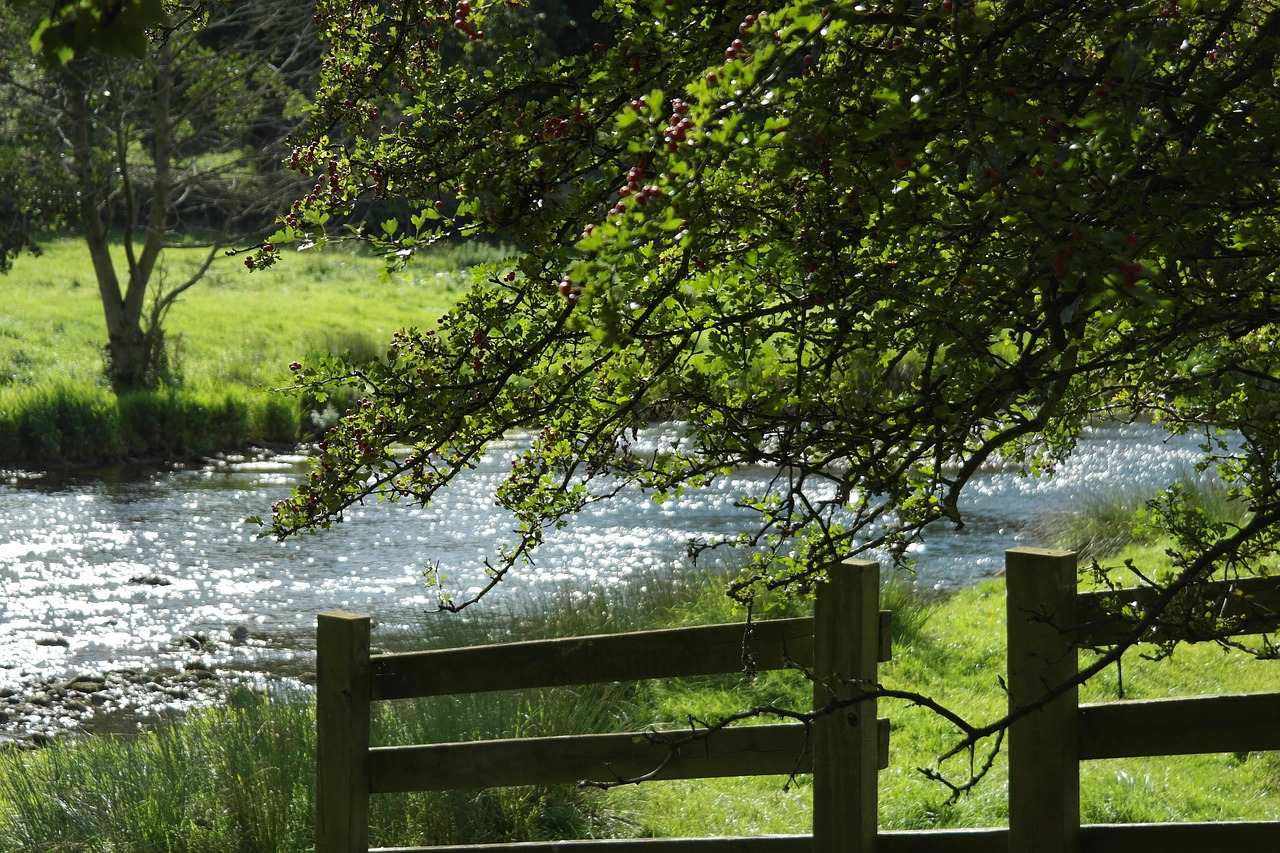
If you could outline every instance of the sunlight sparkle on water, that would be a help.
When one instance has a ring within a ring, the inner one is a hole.
[[[375,614],[383,624],[406,623],[436,605],[436,592],[422,578],[428,564],[436,565],[455,598],[485,585],[484,561],[501,542],[511,542],[513,522],[493,507],[492,492],[528,436],[512,436],[430,508],[369,503],[335,529],[282,542],[256,537],[257,527],[243,523],[246,515],[265,515],[305,474],[307,459],[299,455],[223,460],[195,470],[124,470],[59,476],[10,473],[0,484],[0,684],[23,670],[67,674],[174,656],[174,641],[199,633],[223,640],[223,654],[242,657],[252,652],[229,645],[229,632],[248,625],[255,639],[282,638],[254,646],[252,654],[286,656],[313,634],[315,614],[337,608]],[[951,586],[994,572],[1002,565],[1004,548],[1027,544],[1026,523],[1090,491],[1120,482],[1148,489],[1183,477],[1196,455],[1193,440],[1166,444],[1156,430],[1136,427],[1096,431],[1051,482],[993,472],[977,480],[963,507],[970,523],[961,533],[940,528],[912,551],[919,561],[917,582]],[[564,530],[552,533],[531,566],[516,568],[498,591],[510,601],[535,589],[615,584],[643,570],[677,572],[687,565],[686,548],[690,538],[727,538],[748,527],[751,515],[732,506],[734,499],[769,482],[770,471],[750,469],[719,478],[711,487],[660,503],[635,492],[593,505]],[[637,452],[671,452],[688,444],[685,426],[640,431],[631,444]]]

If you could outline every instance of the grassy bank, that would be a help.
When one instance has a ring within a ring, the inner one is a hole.
[[[462,291],[467,266],[500,257],[502,251],[481,245],[463,246],[421,258],[412,269],[388,278],[376,257],[330,251],[287,254],[275,268],[250,274],[239,258],[218,258],[205,280],[182,296],[165,321],[172,387],[151,394],[141,393],[116,401],[103,380],[105,327],[95,279],[81,243],[57,239],[40,258],[21,257],[3,281],[7,298],[0,320],[0,464],[44,464],[98,462],[133,456],[193,455],[255,442],[275,443],[295,440],[317,424],[302,400],[273,392],[290,383],[289,363],[329,352],[366,356],[378,353],[399,327],[432,325]],[[179,281],[198,262],[198,256],[171,252],[158,276],[165,281]]]
[[[197,389],[177,388],[131,392],[118,396],[95,383],[81,382],[0,388],[0,465],[96,464],[131,458],[177,459],[257,444],[293,443],[305,434],[302,425],[303,413],[297,400],[261,388],[242,386]]]
[[[1280,753],[1251,753],[1096,761],[1082,765],[1082,817],[1086,823],[1215,820],[1280,820]],[[894,661],[880,667],[882,683],[931,696],[974,723],[999,718],[1007,700],[996,678],[1005,671],[1004,582],[992,581],[933,603],[885,604],[908,617],[908,624],[895,631]],[[1007,826],[1007,766],[1002,754],[988,777],[971,793],[951,804],[948,789],[926,778],[918,768],[934,768],[957,783],[966,779],[971,766],[967,753],[938,766],[936,759],[960,734],[930,710],[886,699],[879,709],[892,723],[890,767],[880,773],[880,824],[883,829]],[[806,831],[810,801],[806,780],[788,789],[785,779],[729,779],[708,781],[662,783],[618,790],[612,795],[617,806],[638,816],[646,833],[703,835]],[[1203,644],[1184,647],[1169,661],[1143,660],[1140,649],[1126,654],[1121,670],[1110,669],[1081,690],[1081,702],[1116,701],[1122,686],[1125,699],[1280,690],[1280,665]],[[659,718],[680,721],[693,712],[701,718],[742,708],[741,686],[660,686],[657,691]],[[807,700],[808,686],[785,672],[758,677],[745,693],[749,703],[782,701],[798,707]]]
[[[313,707],[310,702],[244,695],[229,707],[197,715],[187,723],[140,736],[90,738],[29,753],[0,755],[0,837],[22,840],[18,849],[149,851],[299,851],[309,849],[312,817]],[[776,778],[654,783],[602,793],[560,787],[373,798],[375,844],[454,843],[563,837],[744,834],[807,831],[811,790],[803,777],[795,784]],[[683,723],[691,713],[704,720],[765,701],[807,708],[808,685],[793,673],[770,673],[751,679],[733,677],[393,703],[375,721],[375,742],[434,741]],[[1086,822],[1253,819],[1280,819],[1280,757],[1274,752],[1089,762],[1082,772],[1083,811]],[[975,721],[998,716],[1005,700],[996,678],[1004,666],[1003,587],[995,581],[933,603],[890,589],[902,618],[896,634],[894,661],[881,670],[886,684],[930,694]],[[734,618],[714,581],[696,586],[649,580],[642,588],[547,598],[524,611],[468,620],[451,615],[427,622],[411,637],[377,637],[383,647],[439,647],[522,637],[565,635]],[[948,790],[920,774],[957,734],[927,710],[886,700],[880,710],[893,724],[891,766],[881,774],[881,825],[889,829],[1002,825],[1007,819],[1004,761],[972,794],[948,805]],[[1126,698],[1280,689],[1280,667],[1192,645],[1160,665],[1131,654],[1122,671]],[[1115,699],[1120,679],[1112,670],[1083,691],[1087,702]],[[970,766],[963,756],[939,769],[960,779]]]

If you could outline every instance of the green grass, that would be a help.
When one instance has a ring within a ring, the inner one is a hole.
[[[463,290],[467,266],[500,257],[502,250],[464,245],[452,251],[422,258],[412,269],[385,277],[378,258],[335,250],[287,253],[273,269],[249,273],[237,257],[218,257],[204,280],[181,297],[164,324],[179,374],[194,386],[278,385],[289,381],[288,363],[325,349],[341,349],[347,342],[375,342],[380,348],[397,329],[410,325],[431,326]],[[23,385],[56,382],[102,381],[105,323],[95,280],[82,244],[72,238],[50,241],[41,257],[21,256],[0,283],[7,296],[0,322],[0,385]],[[199,261],[199,252],[171,250],[156,278],[176,283]]]
[[[17,839],[22,850],[167,851],[300,851],[310,849],[314,750],[312,702],[241,694],[232,704],[138,736],[87,737],[29,753],[0,753],[0,838]],[[373,797],[372,827],[376,844],[471,843],[566,837],[740,835],[808,832],[811,801],[809,780],[768,777],[644,784],[604,792],[552,787]],[[380,704],[374,722],[374,743],[429,742],[681,724],[691,713],[705,720],[767,702],[807,708],[809,685],[796,673],[778,673],[458,697]],[[1224,820],[1280,820],[1280,754],[1251,753],[1089,762],[1082,767],[1082,811],[1085,822]],[[404,635],[375,635],[375,643],[388,651],[720,621],[735,615],[716,577],[685,581],[644,578],[629,586],[575,592],[560,590],[515,611],[432,616]],[[941,600],[912,597],[903,584],[885,591],[907,617],[895,633],[894,659],[880,670],[885,684],[931,695],[976,723],[1000,716],[1006,700],[997,680],[1005,665],[1003,585],[994,581]],[[970,769],[965,755],[938,766],[935,760],[959,735],[928,710],[884,699],[879,712],[892,720],[891,765],[879,775],[882,829],[1000,826],[1007,823],[1007,772],[1002,756],[975,791],[951,804],[948,791],[916,769],[933,766],[958,782]],[[1236,692],[1280,691],[1280,665],[1195,644],[1158,663],[1127,655],[1123,667],[1124,696],[1129,699]],[[1114,701],[1122,679],[1113,667],[1082,690],[1082,701]]]
[[[203,281],[181,296],[164,321],[173,387],[114,404],[104,373],[105,326],[96,281],[82,244],[72,239],[51,240],[41,258],[21,257],[0,283],[6,298],[0,318],[0,462],[15,464],[84,463],[133,456],[193,455],[255,442],[282,443],[323,426],[324,414],[305,411],[305,402],[273,391],[291,384],[290,363],[333,352],[363,358],[381,353],[395,331],[406,326],[431,326],[449,309],[467,284],[467,269],[478,263],[501,259],[505,249],[468,243],[419,258],[410,269],[388,277],[376,257],[343,251],[288,253],[273,269],[249,273],[239,258],[219,256]],[[157,282],[179,282],[199,261],[198,253],[170,252],[156,276]]]
[[[1254,753],[1097,761],[1082,764],[1082,815],[1084,822],[1135,822],[1209,820],[1280,820],[1280,753]],[[914,628],[895,637],[894,661],[881,666],[881,680],[888,686],[931,695],[975,724],[999,718],[1007,701],[996,677],[1005,670],[1004,589],[999,581],[959,593],[927,609]],[[1007,825],[1007,766],[1002,754],[989,775],[972,793],[951,804],[949,790],[925,777],[917,768],[935,768],[957,783],[968,777],[970,758],[965,754],[938,765],[935,759],[957,740],[960,733],[930,711],[900,701],[882,700],[879,711],[892,722],[890,767],[880,774],[880,821],[882,829],[899,830]],[[620,790],[613,795],[646,835],[808,832],[809,788],[805,781],[789,788],[783,778],[662,783]],[[1211,644],[1182,647],[1170,661],[1144,661],[1136,649],[1122,661],[1125,699],[1244,692],[1280,692],[1280,663],[1227,654]],[[802,708],[808,697],[808,685],[784,673],[758,677],[745,691],[722,684],[696,689],[669,687],[658,691],[660,715],[677,720],[692,712],[705,718],[767,700]],[[1122,681],[1113,667],[1082,689],[1081,702],[1114,701]]]
[[[310,847],[314,773],[313,710],[309,702],[270,702],[248,693],[235,696],[232,703],[139,737],[108,736],[88,738],[36,752],[4,754],[5,770],[0,785],[0,834],[14,851],[88,851],[107,853],[131,851],[300,851]]]

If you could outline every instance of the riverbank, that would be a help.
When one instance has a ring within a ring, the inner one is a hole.
[[[0,747],[31,749],[47,746],[58,740],[84,733],[101,734],[124,732],[149,722],[154,726],[160,719],[219,704],[229,691],[217,671],[200,662],[194,661],[182,669],[165,668],[144,672],[130,669],[77,675],[64,679],[48,677],[42,679],[30,678],[0,689]]]
[[[130,734],[161,728],[167,722],[222,705],[238,691],[275,692],[304,690],[313,680],[313,667],[276,664],[267,669],[261,663],[269,658],[268,647],[281,642],[254,636],[246,626],[238,626],[216,637],[201,632],[173,638],[148,661],[138,661],[136,666],[117,668],[79,668],[66,675],[23,673],[0,684],[0,749],[30,750],[86,736]],[[65,648],[71,644],[65,637],[50,637],[43,645]],[[287,649],[288,658],[299,650]]]
[[[73,739],[21,754],[0,750],[0,834],[24,850],[67,849],[90,838],[98,849],[293,853],[310,849],[313,817],[314,706],[309,696],[235,691],[225,706],[192,714],[184,721],[138,735]],[[794,833],[807,831],[811,789],[803,779],[749,778],[630,786],[606,793],[569,787],[373,797],[374,843],[383,845],[500,842],[564,837]],[[705,720],[765,701],[805,708],[811,686],[795,673],[771,673],[749,679],[729,677],[643,684],[634,689],[581,689],[397,703],[393,713],[382,707],[373,724],[377,742],[555,734],[605,723],[622,730],[696,716]],[[1088,762],[1082,776],[1083,813],[1087,822],[1280,819],[1280,756],[1270,753]],[[1004,699],[996,678],[1003,669],[1003,584],[995,580],[938,600],[890,590],[899,619],[893,661],[881,670],[885,683],[943,698],[948,706],[976,722],[1000,714]],[[684,585],[648,579],[623,591],[542,599],[534,607],[500,616],[424,622],[412,633],[375,632],[376,641],[386,649],[446,646],[509,639],[737,619],[714,581]],[[891,764],[881,775],[881,825],[887,829],[1002,825],[1007,781],[1002,758],[975,791],[951,804],[948,790],[920,774],[957,735],[934,714],[906,703],[884,702],[880,713],[892,719]],[[1207,646],[1192,646],[1162,664],[1126,656],[1123,678],[1126,698],[1280,689],[1275,662],[1254,661]],[[1084,700],[1114,700],[1120,683],[1113,669],[1085,687]],[[969,759],[962,755],[937,769],[963,776]]]
[[[299,399],[254,388],[231,386],[225,389],[164,388],[116,394],[92,382],[65,382],[53,384],[0,389],[0,465],[17,468],[84,467],[123,463],[135,465],[199,459],[210,454],[253,446],[290,446],[307,437],[309,409]]]
[[[377,257],[336,251],[292,253],[270,270],[249,273],[238,258],[219,258],[201,283],[184,295],[165,318],[168,370],[160,388],[115,397],[103,378],[104,321],[88,257],[79,241],[51,240],[41,258],[19,257],[5,281],[9,298],[0,325],[0,466],[31,467],[104,464],[131,459],[182,459],[251,446],[291,443],[326,428],[338,412],[332,404],[274,391],[291,385],[290,363],[333,353],[367,358],[381,352],[399,327],[433,325],[466,286],[471,265],[501,259],[503,249],[471,243],[424,257],[410,269],[388,276]],[[167,256],[165,275],[177,279],[189,272],[198,259],[175,251]]]

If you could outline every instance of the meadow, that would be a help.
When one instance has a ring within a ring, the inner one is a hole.
[[[118,399],[106,387],[103,356],[106,334],[97,285],[82,244],[72,239],[49,240],[41,257],[21,256],[0,283],[7,297],[0,318],[0,463],[46,465],[105,462],[123,458],[199,455],[246,445],[288,443],[314,432],[318,416],[301,396],[288,394],[291,362],[329,353],[368,357],[381,351],[396,330],[408,326],[433,326],[467,284],[469,266],[502,257],[502,248],[472,243],[420,257],[411,269],[387,276],[378,257],[333,248],[286,254],[275,268],[249,273],[239,257],[219,257],[201,282],[181,296],[164,321],[169,358],[167,382],[157,390],[129,393]],[[155,277],[160,285],[179,280],[199,262],[199,255],[170,251]]]

